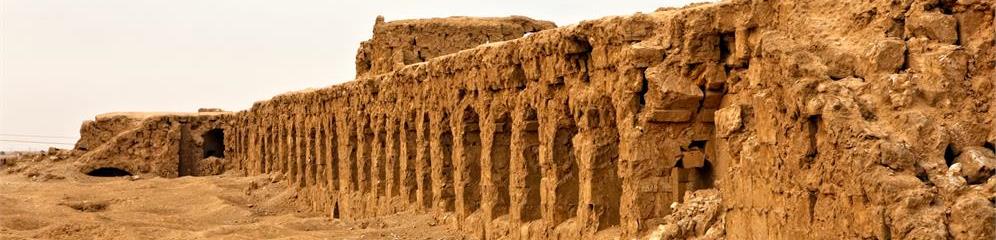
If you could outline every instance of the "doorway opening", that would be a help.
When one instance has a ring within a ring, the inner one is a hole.
[[[210,130],[203,134],[202,137],[204,141],[202,146],[203,148],[203,158],[214,157],[220,158],[224,158],[224,133],[222,129],[215,128],[215,129]]]

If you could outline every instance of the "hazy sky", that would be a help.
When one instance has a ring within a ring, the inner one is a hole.
[[[171,0],[0,0],[0,140],[9,140],[74,143],[81,122],[101,113],[119,111],[195,111],[200,107],[216,107],[228,110],[241,110],[279,93],[311,87],[322,87],[351,80],[355,74],[354,63],[355,51],[360,41],[369,39],[376,15],[384,15],[387,21],[400,19],[455,16],[497,16],[520,15],[556,22],[560,26],[610,15],[627,15],[637,12],[650,12],[662,6],[679,6],[698,1],[676,0],[644,1],[534,1],[516,0],[494,1],[385,1],[381,0],[347,1]],[[0,141],[0,150],[23,149],[43,149],[51,144],[35,144]],[[41,138],[10,135],[40,135],[66,138]]]

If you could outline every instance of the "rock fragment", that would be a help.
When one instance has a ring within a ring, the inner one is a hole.
[[[736,131],[740,129],[743,125],[743,111],[742,107],[738,105],[734,105],[720,109],[715,112],[715,116],[716,132],[718,136],[723,137],[727,137]]]
[[[996,171],[996,154],[991,150],[981,147],[968,147],[955,159],[956,163],[961,164],[962,167],[961,172],[969,184],[976,184],[983,183],[991,177]]]
[[[954,16],[945,14],[938,12],[916,12],[909,17],[906,22],[908,30],[916,37],[922,37],[948,44],[954,44],[958,41],[957,26],[957,21]]]

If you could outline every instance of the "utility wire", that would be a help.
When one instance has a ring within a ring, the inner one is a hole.
[[[8,142],[23,143],[27,143],[46,144],[67,145],[76,145],[72,143],[50,142],[34,141],[12,140],[4,139],[0,139],[0,142]]]
[[[52,136],[39,135],[19,134],[12,134],[0,133],[0,136],[22,137],[26,137],[43,138],[49,138],[68,139],[77,139],[74,137]]]

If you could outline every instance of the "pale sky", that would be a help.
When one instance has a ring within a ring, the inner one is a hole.
[[[354,63],[355,51],[360,41],[368,39],[376,16],[383,15],[387,20],[455,16],[497,16],[520,15],[554,22],[561,26],[611,15],[627,15],[637,12],[651,12],[659,7],[680,6],[699,1],[677,0],[642,1],[541,1],[531,0],[479,1],[389,1],[383,0],[347,1],[174,0],[0,0],[0,140],[75,143],[80,124],[100,113],[123,111],[194,111],[201,107],[215,107],[233,111],[246,109],[255,101],[267,99],[280,93],[312,87],[322,87],[351,80],[355,74]],[[0,141],[0,150],[39,150],[55,144],[37,144]],[[38,138],[13,135],[32,135],[64,138]],[[54,145],[68,149],[72,145]]]

